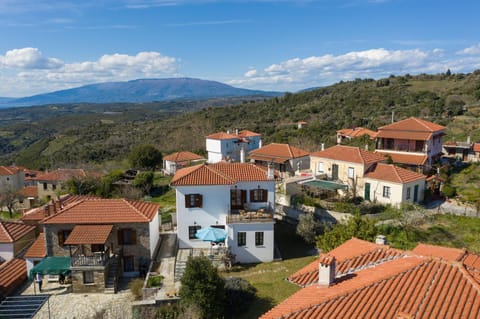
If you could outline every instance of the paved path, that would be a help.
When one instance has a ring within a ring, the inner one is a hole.
[[[461,216],[480,217],[475,208],[468,206],[463,205],[459,205],[454,202],[450,202],[443,200],[437,200],[429,203],[426,206],[427,209],[433,212],[443,214],[448,213]]]
[[[154,271],[164,277],[163,282],[162,288],[157,293],[156,299],[166,299],[170,296],[167,295],[173,295],[177,292],[179,288],[179,284],[175,282],[174,278],[175,266],[176,251],[177,243],[177,238],[175,233],[165,233],[161,235],[161,245],[159,251],[155,260],[159,266]]]

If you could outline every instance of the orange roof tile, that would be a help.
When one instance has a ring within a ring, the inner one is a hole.
[[[46,255],[46,247],[45,236],[43,232],[39,234],[39,235],[32,245],[30,246],[24,256],[26,258],[44,258]]]
[[[23,223],[17,222],[12,222],[0,221],[0,243],[12,243],[17,241],[30,232],[35,230],[36,227],[31,225],[27,225]]]
[[[37,198],[38,196],[38,187],[36,186],[27,186],[19,190],[20,194],[21,194],[25,197],[32,197]]]
[[[425,175],[412,171],[407,169],[401,168],[392,164],[379,163],[374,167],[373,171],[366,173],[364,177],[367,178],[385,181],[402,184],[412,182],[417,180],[426,179]]]
[[[341,135],[346,136],[353,138],[360,137],[366,135],[367,135],[372,138],[376,137],[377,132],[361,127],[357,127],[355,128],[349,129],[349,128],[338,130],[337,133]]]
[[[76,225],[70,234],[65,242],[66,245],[93,244],[104,244],[107,240],[112,230],[113,225]]]
[[[374,152],[386,156],[390,156],[394,164],[395,163],[405,164],[412,165],[423,165],[425,164],[427,160],[427,156],[425,155],[408,154],[402,153],[390,153],[386,151],[380,150],[378,150]]]
[[[44,219],[41,223],[48,224],[103,224],[126,223],[147,223],[153,220],[158,212],[159,206],[158,204],[139,201],[135,201],[123,199],[84,199],[73,203],[65,207],[58,213]]]
[[[217,132],[219,133],[214,133],[207,136],[207,138],[212,139],[220,140],[231,139],[236,139],[240,138],[236,135],[223,132]]]
[[[23,168],[22,168],[15,166],[0,166],[0,176],[5,176],[14,175],[18,173],[19,171],[23,171]]]
[[[57,170],[39,175],[35,178],[36,180],[41,181],[66,181],[74,177],[77,178],[83,178],[87,176],[87,173],[82,169],[63,169],[59,168]]]
[[[480,143],[474,143],[473,147],[473,151],[476,152],[480,152]]]
[[[183,151],[181,152],[177,152],[163,157],[163,160],[179,163],[177,162],[185,162],[205,159],[199,155],[187,151]]]
[[[27,273],[26,264],[25,260],[15,258],[11,260],[0,265],[0,295],[9,295],[13,293],[27,278]]]
[[[308,152],[288,144],[272,143],[261,148],[251,151],[248,156],[253,159],[263,161],[271,161],[280,160],[281,162],[285,162],[291,159],[308,156],[309,154]]]
[[[428,132],[432,132],[430,133],[442,131],[446,129],[445,127],[422,119],[411,117],[388,125],[386,125],[378,128],[379,131],[389,130],[398,131],[407,131]]]
[[[341,145],[336,145],[321,151],[316,152],[309,154],[313,157],[325,158],[335,160],[343,161],[353,163],[358,163],[366,165],[377,162],[386,160],[383,155],[367,151],[357,147]]]
[[[221,162],[213,164],[202,164],[178,170],[172,179],[171,185],[175,186],[196,185],[231,185],[241,181],[268,181],[267,174],[265,170],[251,163],[232,163]]]
[[[242,130],[240,131],[239,132],[239,136],[242,137],[246,137],[261,136],[261,134],[251,131],[247,130]]]
[[[459,261],[463,258],[466,253],[465,249],[452,248],[448,247],[440,246],[425,244],[421,243],[416,246],[412,251],[416,254],[424,256],[428,256],[441,258],[450,261]]]

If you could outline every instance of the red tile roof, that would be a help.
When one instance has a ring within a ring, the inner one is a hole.
[[[443,132],[446,128],[446,127],[424,120],[412,117],[407,119],[406,119],[378,128],[377,137],[384,138],[406,139],[415,140],[428,140],[434,133]]]
[[[39,235],[32,245],[31,245],[27,251],[24,256],[26,258],[44,258],[46,255],[46,249],[45,236],[43,232],[39,234]]]
[[[427,160],[427,156],[425,155],[408,154],[402,153],[390,153],[386,151],[380,150],[378,150],[374,152],[386,156],[390,156],[394,164],[395,163],[405,164],[412,165],[423,165],[425,164]]]
[[[234,133],[230,133],[220,132],[211,134],[207,136],[207,138],[212,139],[222,140],[227,139],[241,139],[255,136],[259,136],[262,134],[257,133],[247,130],[242,130],[238,132],[238,135]]]
[[[313,157],[325,158],[335,160],[343,161],[353,163],[357,163],[365,165],[381,161],[385,161],[386,159],[383,155],[367,151],[357,147],[341,145],[336,145],[321,151],[319,151],[309,154]]]
[[[263,319],[278,318],[306,319],[313,318],[393,318],[480,318],[480,286],[471,269],[479,270],[480,256],[464,254],[463,263],[456,261],[464,250],[459,250],[422,244],[417,247],[417,252],[432,253],[426,256],[406,252],[379,263],[363,263],[366,267],[360,267],[337,279],[335,283],[328,287],[312,284],[302,289],[262,316]],[[340,255],[350,256],[355,253],[358,258],[375,245],[354,239],[346,242],[338,251]],[[360,250],[357,254],[347,247]],[[318,270],[318,259],[315,266]]]
[[[463,258],[466,253],[466,249],[462,249],[446,247],[426,244],[421,243],[416,246],[412,251],[418,255],[424,256],[435,257],[450,261],[459,261]]]
[[[11,260],[0,265],[0,295],[10,295],[16,291],[20,286],[27,278],[27,273],[26,264],[25,260],[16,258]]]
[[[402,184],[411,182],[423,179],[425,180],[427,176],[407,169],[401,168],[392,164],[379,163],[374,167],[373,171],[366,173],[364,177],[367,178],[385,181]]]
[[[158,204],[139,201],[135,201],[123,199],[84,199],[73,203],[65,207],[58,213],[44,219],[41,223],[48,224],[103,224],[126,223],[147,223],[153,220],[158,212],[159,206]]]
[[[253,159],[263,161],[285,162],[291,159],[308,156],[309,154],[308,152],[288,144],[272,143],[261,148],[251,151],[248,156]]]
[[[35,178],[35,180],[42,181],[66,181],[72,178],[83,178],[87,176],[87,173],[82,169],[63,169],[59,168],[57,170],[39,175]]]
[[[35,226],[29,225],[19,222],[12,222],[0,221],[0,243],[13,243],[20,239],[26,235],[30,232],[35,230]]]
[[[261,134],[251,131],[247,130],[242,130],[240,131],[239,132],[239,136],[243,137],[247,137],[260,136]]]
[[[23,168],[22,168],[15,166],[0,166],[0,176],[5,176],[14,175],[18,173],[19,171],[23,171]]]
[[[473,151],[476,152],[480,152],[480,143],[474,143],[473,146]]]
[[[349,128],[338,130],[337,133],[338,134],[352,138],[360,137],[366,135],[367,135],[371,138],[377,137],[376,136],[377,132],[361,127],[358,127],[354,128]]]
[[[174,162],[178,163],[205,159],[199,155],[187,151],[183,151],[181,152],[177,152],[163,157],[163,160]]]
[[[25,197],[32,197],[37,198],[38,196],[38,187],[36,186],[27,186],[19,190],[20,194],[21,194]]]
[[[107,240],[112,230],[113,225],[76,225],[70,234],[65,242],[66,245],[93,244],[104,244]]]
[[[267,174],[265,170],[251,163],[232,163],[221,162],[213,164],[202,164],[178,170],[172,179],[171,185],[175,186],[196,185],[232,185],[241,181],[268,181]]]

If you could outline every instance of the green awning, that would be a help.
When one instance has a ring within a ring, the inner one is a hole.
[[[39,273],[43,275],[49,274],[50,275],[66,275],[70,272],[71,258],[67,256],[60,256],[58,257],[46,257],[39,263],[30,270],[29,278],[34,278],[35,274]]]

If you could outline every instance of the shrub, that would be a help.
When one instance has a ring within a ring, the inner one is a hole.
[[[160,275],[156,275],[158,276],[150,276],[148,279],[147,283],[147,287],[161,287],[164,277]]]
[[[229,277],[225,279],[225,292],[226,298],[225,303],[226,313],[234,315],[244,312],[252,302],[255,296],[256,290],[249,282],[244,279],[236,277]]]
[[[449,184],[445,184],[442,189],[442,193],[447,197],[454,197],[456,194],[456,188],[452,186]]]
[[[137,279],[133,279],[128,285],[129,288],[131,292],[134,296],[136,300],[138,300],[142,298],[142,290],[144,283],[144,282],[142,279],[138,278]]]

